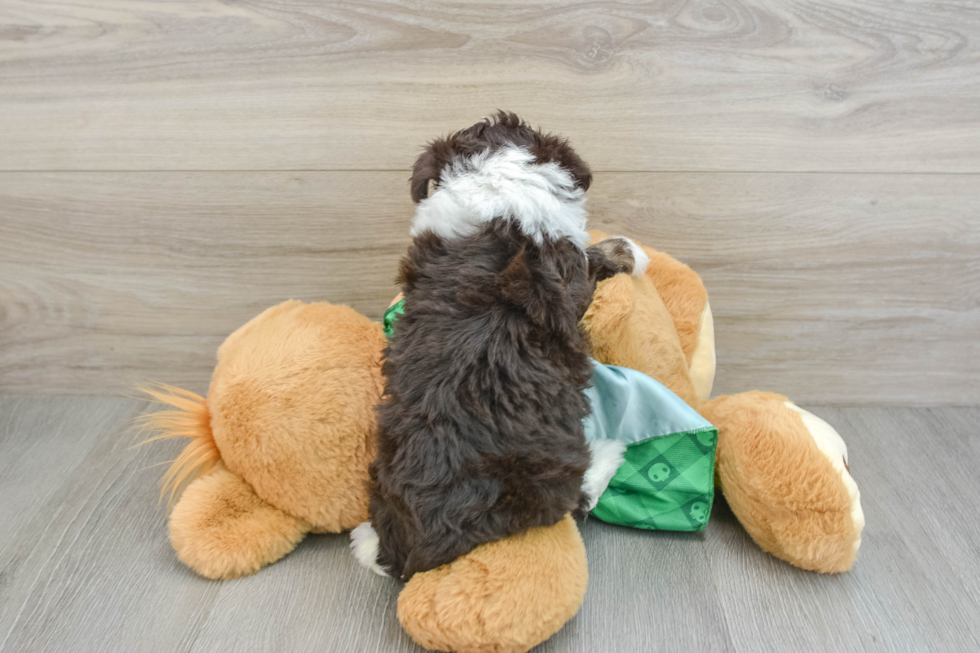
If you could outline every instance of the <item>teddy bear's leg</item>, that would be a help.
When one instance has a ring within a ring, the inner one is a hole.
[[[637,243],[649,259],[644,273],[652,282],[673,324],[689,370],[690,382],[698,399],[704,401],[711,395],[716,365],[713,317],[706,289],[698,274],[688,266],[669,255]],[[593,230],[589,232],[593,244],[609,238],[604,232]]]
[[[748,392],[714,399],[703,405],[702,412],[719,430],[716,470],[716,478],[733,512],[755,541],[765,550],[801,568],[828,573],[842,572],[852,568],[860,543],[864,520],[858,488],[848,470],[846,448],[838,433],[824,421],[798,408],[782,396],[772,393]]]
[[[553,526],[536,528],[500,541],[482,545],[450,564],[416,575],[407,583],[398,600],[398,616],[404,628],[415,641],[428,649],[466,653],[513,653],[527,651],[556,633],[578,610],[583,600],[588,578],[585,548],[574,520],[568,516]]]
[[[706,300],[701,314],[695,347],[689,360],[691,379],[698,397],[703,401],[708,399],[711,394],[716,368],[714,326],[710,303]]]
[[[672,318],[683,350],[688,362],[691,380],[699,399],[706,400],[710,395],[716,367],[713,318],[707,292],[698,274],[689,267],[665,253],[644,247],[650,259],[646,274],[653,281],[664,304]]]
[[[250,486],[236,474],[223,468],[195,480],[187,486],[173,510],[169,525],[171,542],[181,561],[203,576],[213,579],[229,579],[251,574],[289,553],[310,530],[310,525],[275,508],[258,497]]]

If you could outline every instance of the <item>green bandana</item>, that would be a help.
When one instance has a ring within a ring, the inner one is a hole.
[[[389,340],[394,336],[394,328],[395,324],[399,318],[405,311],[405,299],[403,298],[389,307],[385,312],[383,316],[383,329],[384,333]]]
[[[630,368],[608,365],[593,361],[594,367],[591,386],[586,389],[593,411],[584,421],[586,440],[606,438],[621,441],[627,445],[625,459],[592,512],[594,516],[604,521],[642,529],[682,531],[702,531],[706,526],[713,502],[715,454],[718,430],[670,390],[651,377]]]
[[[613,439],[626,443],[625,459],[591,514],[604,521],[641,529],[684,531],[702,531],[706,526],[713,502],[715,454],[717,443],[717,429],[670,390],[651,377],[630,368],[602,364],[595,360],[591,385],[586,390],[593,411],[584,421],[586,440]],[[383,315],[384,332],[389,339],[393,336],[395,324],[406,308],[403,299],[388,308]]]

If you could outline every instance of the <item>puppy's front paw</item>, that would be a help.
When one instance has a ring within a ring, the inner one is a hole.
[[[350,548],[355,558],[361,565],[379,575],[387,577],[389,575],[385,569],[378,565],[377,560],[380,543],[379,537],[370,522],[363,522],[352,530]]]
[[[582,493],[586,501],[585,512],[591,511],[596,505],[600,497],[623,462],[626,445],[620,441],[608,439],[598,439],[589,442],[591,457],[590,465],[583,478]]]
[[[614,265],[617,273],[626,273],[636,277],[642,276],[650,262],[650,258],[640,246],[631,239],[620,236],[607,238],[594,246],[599,248]]]

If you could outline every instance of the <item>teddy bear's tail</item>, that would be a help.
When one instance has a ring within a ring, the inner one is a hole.
[[[172,504],[182,488],[195,479],[214,470],[220,462],[220,454],[213,437],[210,424],[210,415],[206,399],[192,392],[164,384],[140,388],[140,392],[150,396],[157,403],[171,407],[175,410],[165,410],[141,416],[137,420],[137,427],[158,433],[140,444],[178,437],[191,438],[190,442],[177,457],[161,480],[161,500],[168,495],[168,505]]]

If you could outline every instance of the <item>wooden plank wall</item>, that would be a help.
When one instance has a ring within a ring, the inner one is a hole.
[[[503,107],[569,137],[598,173],[589,199],[595,226],[638,238],[689,263],[702,274],[711,294],[718,341],[718,393],[758,387],[785,393],[802,402],[832,404],[967,404],[980,402],[980,12],[974,2],[896,3],[866,0],[794,1],[419,3],[259,1],[229,3],[0,0],[0,392],[113,393],[149,378],[203,390],[221,338],[257,312],[287,297],[344,302],[375,318],[389,300],[412,209],[407,193],[407,171],[422,142]]]

